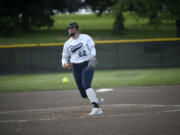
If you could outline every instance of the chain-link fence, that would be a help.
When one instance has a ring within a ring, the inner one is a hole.
[[[175,67],[180,66],[180,41],[160,41],[140,42],[118,43],[106,43],[96,44],[97,54],[97,58],[99,62],[97,69],[109,69],[132,68],[143,68],[166,67]],[[60,45],[55,46],[44,46],[28,47],[6,48],[0,48],[0,74],[17,73],[29,73],[50,72],[61,72],[65,71],[61,66],[61,59],[62,55],[61,55],[63,47],[64,46]]]

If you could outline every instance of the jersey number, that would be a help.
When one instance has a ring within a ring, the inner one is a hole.
[[[84,50],[78,52],[79,57],[82,57],[87,55],[86,51]]]

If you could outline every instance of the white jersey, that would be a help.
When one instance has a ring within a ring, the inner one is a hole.
[[[70,63],[81,63],[87,61],[91,58],[92,54],[94,56],[96,56],[95,44],[91,37],[85,34],[80,34],[78,38],[79,39],[74,40],[72,37],[68,40],[65,43],[63,48],[62,59],[62,65],[66,64],[67,63],[68,63],[70,57]]]

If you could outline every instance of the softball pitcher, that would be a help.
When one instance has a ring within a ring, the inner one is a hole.
[[[73,75],[78,88],[82,98],[88,98],[92,105],[92,109],[89,115],[98,115],[103,114],[103,112],[99,105],[100,103],[104,102],[104,98],[98,98],[97,99],[96,94],[92,87],[91,89],[91,84],[93,79],[94,71],[94,69],[97,63],[96,57],[96,53],[95,44],[91,37],[85,34],[80,34],[79,28],[77,23],[73,22],[68,25],[67,30],[70,37],[65,43],[63,48],[62,57],[62,67],[68,69],[72,68]]]

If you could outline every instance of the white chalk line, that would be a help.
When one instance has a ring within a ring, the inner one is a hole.
[[[69,117],[61,118],[52,118],[40,119],[36,119],[24,120],[26,119],[22,120],[6,120],[0,121],[0,123],[20,123],[29,122],[42,121],[46,121],[61,120],[66,120],[75,119],[79,119],[94,118],[105,118],[120,117],[128,116],[132,115],[130,116],[141,115],[145,115],[152,114],[153,113],[125,113],[123,114],[110,114],[95,116],[82,116],[75,118],[72,117],[68,118]],[[154,115],[155,114],[167,113],[174,112],[180,112],[180,109],[176,109],[178,110],[161,111],[157,112],[153,112]]]
[[[4,111],[0,112],[0,114],[16,113],[18,113],[31,112],[35,112],[48,111],[63,110],[73,110],[85,108],[89,107],[87,106],[74,106],[72,107],[65,107],[51,108],[45,108],[35,109],[21,110],[8,111]]]
[[[16,113],[32,112],[48,111],[63,110],[73,110],[87,108],[91,107],[89,106],[72,106],[70,107],[63,107],[51,108],[47,108],[33,109],[21,110],[5,111],[1,111],[0,114]],[[148,104],[108,104],[104,105],[101,105],[101,107],[112,107],[116,108],[125,107],[180,107],[180,105],[164,105]]]
[[[28,119],[17,120],[0,120],[0,123],[21,123],[26,122],[43,121],[61,120],[78,119],[80,119],[93,118],[93,116],[78,116],[75,118],[76,117],[72,117],[50,118],[33,119],[27,120]],[[164,113],[179,112],[180,112],[180,108],[176,109],[174,109],[162,111],[150,112],[131,113],[111,114],[108,114],[96,116],[94,118],[100,118],[117,117],[138,115],[159,114]],[[77,109],[88,108],[91,106],[76,106],[72,107],[68,107],[54,108],[34,109],[26,110],[8,111],[4,112],[0,112],[1,114],[6,113],[14,113],[31,112],[43,111],[54,110],[72,110]],[[110,104],[106,105],[102,105],[102,107],[113,107],[117,108],[124,107],[180,107],[180,105],[160,105],[142,104]]]

